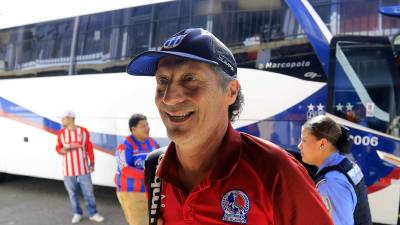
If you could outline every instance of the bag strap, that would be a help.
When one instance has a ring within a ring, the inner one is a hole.
[[[156,171],[157,167],[167,148],[168,147],[164,147],[153,151],[149,153],[145,161],[145,172],[144,170],[145,179],[148,195],[148,207],[149,221],[149,225],[156,225],[161,203],[161,191],[162,183],[161,179],[156,175]]]

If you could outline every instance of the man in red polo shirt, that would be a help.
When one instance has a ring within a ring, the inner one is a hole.
[[[230,122],[238,118],[243,101],[239,82],[236,78],[237,66],[234,58],[229,49],[212,34],[200,28],[184,30],[174,35],[165,42],[160,51],[149,51],[136,56],[128,66],[128,73],[136,75],[155,75],[157,84],[155,101],[171,142],[157,170],[157,174],[162,180],[161,206],[158,224],[174,225],[189,224],[246,224],[257,225],[261,224],[288,225],[332,225],[331,219],[304,168],[285,151],[272,143],[234,130]]]

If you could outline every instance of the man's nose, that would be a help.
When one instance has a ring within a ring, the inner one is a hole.
[[[170,82],[167,87],[164,93],[162,100],[166,105],[174,105],[184,101],[184,94],[183,87],[182,87],[177,83],[179,82]]]

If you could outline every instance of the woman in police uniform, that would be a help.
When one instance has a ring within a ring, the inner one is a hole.
[[[352,142],[348,130],[344,127],[338,124],[329,117],[321,115],[313,118],[308,121],[302,126],[301,139],[298,147],[301,153],[302,159],[305,163],[319,167],[314,179],[317,188],[324,202],[334,221],[335,225],[352,225],[356,224],[368,225],[372,224],[369,207],[366,187],[362,173],[358,165],[346,158],[344,154],[349,153]]]

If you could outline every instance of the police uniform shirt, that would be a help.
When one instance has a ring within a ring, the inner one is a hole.
[[[324,202],[334,221],[334,225],[354,225],[354,218],[353,214],[357,203],[357,197],[355,191],[353,187],[346,177],[341,173],[337,171],[329,171],[322,180],[317,183],[317,189],[321,196]],[[319,171],[326,167],[331,166],[339,164],[345,157],[337,152],[335,152],[327,158],[319,169]]]
[[[176,152],[174,143],[170,144],[157,170],[157,175],[163,180],[162,187],[160,217],[164,219],[164,225],[178,225],[189,224],[193,225],[224,224],[279,225],[333,225],[330,217],[312,181],[300,163],[283,150],[270,142],[236,131],[229,125],[220,147],[215,167],[211,171],[190,193],[186,193],[178,178]]]

